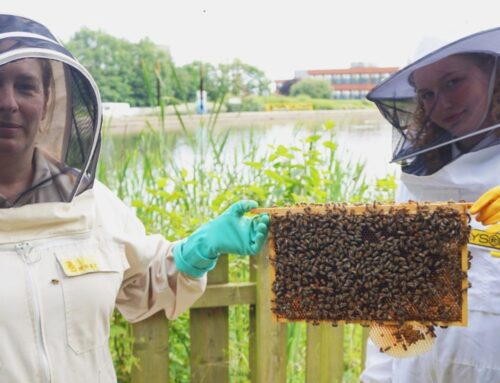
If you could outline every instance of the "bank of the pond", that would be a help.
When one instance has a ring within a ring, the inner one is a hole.
[[[319,122],[331,120],[335,121],[349,119],[353,119],[358,121],[383,119],[377,109],[373,108],[367,108],[365,109],[340,110],[296,111],[241,112],[229,113],[220,113],[217,117],[216,126],[221,128],[228,127],[239,127],[246,128],[257,125],[261,126],[291,123],[301,123],[317,121]],[[154,115],[137,115],[125,117],[105,117],[105,126],[108,132],[112,134],[133,134],[139,132],[148,126],[157,129],[161,126],[159,117]],[[213,123],[213,116],[191,114],[193,115],[182,115],[182,121],[186,128],[191,129],[198,127],[203,124]],[[164,121],[165,129],[169,131],[178,131],[182,129],[181,123],[176,115],[166,115]]]

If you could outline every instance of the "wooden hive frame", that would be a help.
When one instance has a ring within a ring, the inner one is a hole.
[[[468,226],[468,219],[467,211],[470,207],[470,203],[455,203],[451,202],[439,203],[417,203],[411,201],[407,203],[397,204],[381,204],[359,205],[335,204],[299,204],[294,206],[252,209],[253,213],[266,213],[270,214],[272,222],[273,217],[282,216],[289,214],[305,214],[322,215],[332,211],[336,212],[340,211],[344,214],[348,214],[361,215],[366,214],[367,210],[374,211],[384,214],[392,214],[398,211],[404,210],[407,214],[415,214],[420,208],[424,207],[427,211],[432,212],[439,208],[450,208],[454,210],[459,214],[463,224]],[[386,325],[416,324],[420,325],[459,326],[467,326],[467,289],[469,284],[466,276],[469,265],[467,242],[461,248],[461,259],[460,263],[463,276],[461,284],[461,318],[457,321],[453,321],[439,320],[430,322],[410,320],[387,320],[381,321],[352,319],[346,318],[333,321],[338,324],[347,323],[355,323],[363,325],[370,325],[374,323]],[[275,260],[277,256],[275,248],[275,240],[272,231],[268,243],[269,248],[270,268],[272,286],[274,286],[276,275]],[[297,322],[306,320],[306,319],[292,319],[275,315],[276,303],[276,296],[273,289],[271,293],[273,318],[277,322]],[[332,320],[319,319],[313,321],[309,319],[306,321],[319,322],[332,322]]]

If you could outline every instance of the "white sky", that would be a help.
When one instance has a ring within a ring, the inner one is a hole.
[[[349,67],[352,62],[366,62],[381,66],[403,66],[409,63],[422,41],[437,40],[448,42],[475,32],[500,26],[500,3],[496,0],[422,0],[416,1],[394,0],[179,0],[138,0],[131,2],[127,0],[0,0],[0,12],[19,14],[43,22],[57,36],[65,42],[83,26],[104,31],[110,34],[136,42],[146,36],[158,44],[168,46],[177,65],[181,65],[197,59],[214,63],[228,62],[236,58],[261,68],[270,79],[292,78],[295,70],[337,68]]]

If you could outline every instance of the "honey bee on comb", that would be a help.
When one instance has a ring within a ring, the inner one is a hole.
[[[394,325],[412,324],[425,325],[467,325],[467,274],[469,259],[466,245],[470,230],[466,210],[468,205],[464,203],[410,203],[404,204],[382,205],[377,203],[366,205],[327,204],[301,205],[267,209],[271,217],[269,249],[273,275],[272,294],[272,310],[277,321],[325,322]]]

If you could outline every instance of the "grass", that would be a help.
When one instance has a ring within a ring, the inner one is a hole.
[[[246,96],[241,99],[241,104],[232,105],[226,104],[227,110],[235,112],[254,111],[263,111],[267,109],[271,106],[287,109],[295,109],[299,110],[303,109],[322,110],[335,110],[358,109],[363,109],[374,108],[373,103],[363,99],[322,99],[314,98],[304,95],[294,97],[290,96],[272,95],[267,96]]]

